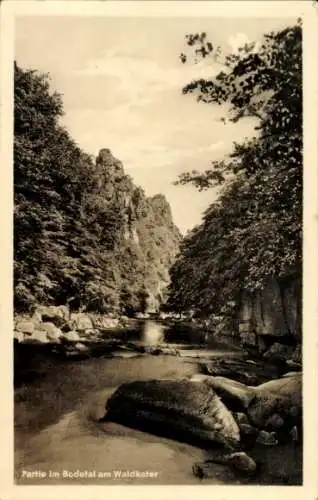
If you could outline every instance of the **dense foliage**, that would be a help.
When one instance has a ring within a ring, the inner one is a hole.
[[[232,154],[223,160],[212,162],[211,168],[203,173],[194,170],[181,175],[177,183],[192,183],[201,190],[214,186],[221,186],[221,192],[216,202],[207,209],[202,224],[194,229],[183,242],[180,254],[171,272],[172,278],[169,304],[172,309],[194,311],[198,314],[218,313],[226,310],[228,305],[237,305],[241,290],[252,291],[263,287],[268,277],[273,275],[280,279],[295,275],[301,276],[302,216],[302,31],[300,21],[294,26],[265,35],[259,47],[253,43],[241,48],[238,54],[226,56],[222,62],[219,48],[214,49],[204,33],[187,36],[187,44],[195,49],[196,57],[212,58],[225,68],[213,79],[193,81],[183,89],[184,94],[195,93],[198,99],[210,105],[229,103],[231,107],[227,119],[235,122],[247,116],[253,116],[257,121],[255,137],[233,146]],[[181,54],[183,64],[187,59],[186,54]]]
[[[170,209],[164,197],[146,198],[142,190],[134,185],[132,181],[124,172],[121,163],[112,156],[109,150],[102,150],[96,161],[80,149],[59,122],[63,112],[61,96],[50,91],[49,77],[30,70],[23,70],[15,64],[14,115],[14,285],[15,310],[22,311],[29,310],[38,303],[47,304],[67,304],[74,309],[85,309],[103,312],[135,311],[144,309],[152,296],[157,300],[161,300],[162,286],[168,278],[167,272],[177,248],[180,236],[172,222]]]

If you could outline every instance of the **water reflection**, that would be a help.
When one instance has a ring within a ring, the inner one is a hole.
[[[159,322],[155,320],[145,320],[139,327],[138,333],[134,332],[135,338],[149,345],[157,345],[161,343],[176,343],[199,344],[203,346],[207,344],[207,333],[201,330],[192,328],[188,326],[174,325],[173,326]],[[131,336],[129,340],[133,340]]]
[[[142,331],[141,340],[147,344],[156,345],[161,343],[164,342],[165,338],[165,330],[166,328],[164,324],[161,324],[157,322],[151,321],[147,321],[143,324]]]

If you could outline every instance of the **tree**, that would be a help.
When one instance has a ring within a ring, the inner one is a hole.
[[[14,216],[15,308],[25,310],[39,302],[50,303],[68,303],[76,308],[87,304],[107,308],[104,302],[116,304],[112,294],[113,279],[108,277],[109,253],[113,252],[118,239],[122,216],[115,201],[107,201],[104,191],[100,189],[100,177],[91,157],[82,151],[58,121],[63,113],[61,95],[50,90],[49,76],[30,70],[24,70],[15,65],[14,112],[15,116],[14,137]],[[96,298],[92,298],[96,290]]]
[[[210,105],[230,103],[231,107],[227,119],[235,122],[246,116],[253,116],[257,121],[255,137],[240,144],[235,144],[229,157],[221,161],[214,161],[211,168],[202,173],[194,170],[181,175],[177,183],[182,184],[191,183],[201,190],[217,185],[222,187],[219,199],[207,209],[202,224],[187,236],[178,259],[172,270],[172,281],[170,303],[197,310],[202,314],[224,310],[228,304],[237,304],[242,289],[253,291],[264,286],[268,277],[272,275],[281,278],[292,275],[301,275],[302,217],[302,39],[301,22],[294,26],[265,35],[259,47],[254,43],[241,48],[238,54],[226,56],[222,61],[219,49],[214,49],[205,33],[186,36],[187,44],[194,48],[196,57],[207,58],[211,57],[224,67],[214,79],[193,81],[183,88],[183,94],[195,93],[198,100]],[[187,57],[184,53],[181,61],[186,62]]]

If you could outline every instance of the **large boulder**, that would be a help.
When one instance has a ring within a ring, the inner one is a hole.
[[[91,317],[92,324],[94,329],[106,329],[104,330],[116,328],[119,326],[119,319],[117,318],[109,317],[105,315],[102,315],[92,314]]]
[[[19,342],[23,342],[24,338],[24,336],[23,332],[19,331],[14,331],[14,337],[15,341]]]
[[[205,376],[204,382],[207,386],[212,388],[221,399],[228,408],[232,411],[245,411],[248,407],[255,395],[253,389],[237,381],[229,379],[225,377],[219,376]]]
[[[41,324],[39,330],[46,332],[47,339],[53,342],[60,342],[60,338],[62,335],[62,331],[57,327],[56,327],[54,323],[50,322],[46,322]]]
[[[301,428],[302,408],[302,374],[298,372],[289,374],[287,377],[268,381],[258,386],[252,387],[224,377],[213,377],[199,374],[195,375],[190,379],[194,382],[201,382],[212,388],[219,396],[224,403],[231,411],[238,412],[242,411],[246,413],[251,424],[261,429],[288,429],[295,425]],[[238,423],[241,429],[241,422],[237,419]]]
[[[80,337],[78,333],[74,331],[68,331],[63,333],[62,339],[66,340],[68,342],[80,341]]]
[[[238,426],[233,416],[213,390],[208,385],[187,380],[151,380],[149,381],[138,381],[124,384],[118,388],[108,401],[106,405],[107,414],[105,418],[141,430],[146,430],[172,438],[191,442],[210,441],[217,442],[232,448],[237,446],[241,440]]]
[[[89,352],[89,348],[84,344],[80,342],[79,342],[74,345],[74,349],[78,351],[79,352],[83,353],[87,353]]]
[[[254,388],[255,396],[248,408],[248,416],[253,424],[260,428],[266,427],[269,417],[274,414],[280,416],[288,426],[301,425],[302,411],[302,373],[297,373],[295,375],[267,382],[259,386]]]
[[[248,455],[244,452],[236,452],[231,454],[219,454],[203,462],[199,463],[195,463],[193,466],[193,474],[201,478],[207,477],[211,477],[215,478],[215,468],[213,464],[218,464],[227,465],[237,471],[241,472],[241,473],[250,475],[255,473],[257,469],[257,465],[255,461]]]
[[[81,331],[93,328],[93,324],[91,319],[89,315],[84,313],[72,313],[70,317],[70,326],[71,326],[73,330],[77,330]]]
[[[28,320],[17,321],[15,327],[16,331],[18,331],[28,335],[32,335],[38,325],[38,322],[30,319]]]
[[[24,337],[23,343],[46,344],[50,342],[45,331],[41,330],[35,330],[32,334],[32,335]]]
[[[276,393],[282,395],[294,395],[297,399],[297,401],[301,401],[302,375],[302,373],[294,373],[293,375],[291,374],[287,377],[283,377],[279,379],[271,380],[260,385],[255,388],[255,389],[258,394],[268,392]]]
[[[223,461],[219,460],[219,463],[226,463],[230,466],[239,471],[248,474],[254,474],[257,468],[256,462],[248,455],[244,452],[237,452],[223,457]]]
[[[46,306],[38,307],[35,312],[33,317],[43,322],[48,322],[53,323],[59,327],[69,320],[70,314],[69,309],[65,306]]]

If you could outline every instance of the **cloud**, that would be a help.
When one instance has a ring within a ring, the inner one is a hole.
[[[103,57],[90,60],[86,66],[81,69],[76,71],[74,76],[84,76],[89,77],[106,76],[118,79],[118,85],[123,97],[128,97],[132,100],[137,99],[142,99],[137,105],[147,104],[149,98],[161,92],[174,89],[180,89],[190,81],[197,78],[206,78],[211,77],[217,72],[217,68],[203,63],[194,66],[178,64],[172,66],[161,64],[157,61],[135,54],[131,51],[120,51],[117,49],[111,49],[106,51]]]
[[[153,17],[149,18],[127,17],[62,16],[54,17],[28,16],[16,19],[15,32],[15,57],[22,66],[51,72],[53,88],[62,93],[65,110],[63,121],[78,144],[90,154],[97,154],[100,148],[109,147],[115,156],[123,162],[126,171],[150,194],[161,192],[166,193],[171,204],[176,222],[184,229],[200,221],[200,211],[211,201],[212,193],[198,193],[189,186],[177,187],[171,184],[181,172],[194,169],[203,170],[209,167],[211,160],[220,159],[231,151],[233,141],[241,141],[243,137],[251,135],[252,125],[243,120],[237,124],[222,124],[219,119],[226,114],[226,108],[196,102],[195,97],[181,95],[182,87],[194,79],[211,77],[221,69],[212,62],[202,61],[197,64],[181,64],[178,56],[184,49],[184,33],[205,31],[212,36],[215,43],[237,52],[238,47],[258,38],[262,34],[284,23],[283,19],[249,18],[217,18]],[[47,46],[51,50],[39,50]]]
[[[256,52],[259,50],[259,46],[260,46],[259,42],[254,40],[249,39],[249,37],[244,33],[240,32],[233,35],[228,38],[228,44],[230,45],[232,53],[234,54],[238,54],[239,53],[239,49],[247,44],[254,42],[255,44],[251,52]]]
[[[83,88],[96,89],[100,103],[92,107],[92,98],[81,93],[81,98],[76,98],[77,86],[73,85],[74,102],[78,101],[79,107],[70,109],[64,120],[75,136],[80,138],[81,145],[95,155],[101,147],[109,147],[112,151],[123,163],[127,172],[142,179],[142,172],[163,170],[165,178],[175,179],[179,173],[187,169],[194,169],[204,170],[209,167],[211,160],[220,158],[231,149],[232,143],[237,137],[238,128],[230,125],[225,129],[219,120],[224,112],[224,108],[198,104],[194,98],[183,96],[181,90],[183,85],[196,78],[205,78],[213,76],[220,69],[204,62],[193,65],[183,65],[177,60],[153,59],[138,52],[131,47],[115,47],[107,49],[101,56],[86,61],[80,69],[73,69],[72,80],[81,80]],[[96,81],[101,82],[102,88],[97,86]]]
[[[140,145],[140,147],[135,147],[130,149],[130,158],[127,163],[131,166],[126,170],[133,169],[145,169],[149,168],[149,163],[151,163],[151,168],[171,167],[178,164],[184,164],[185,160],[192,161],[197,160],[200,155],[209,154],[213,151],[216,151],[223,148],[224,144],[223,140],[218,142],[219,143],[212,144],[202,147],[197,148],[194,144],[190,147],[179,149],[175,148],[173,149],[163,146],[149,146]]]
[[[207,124],[205,114],[198,113],[196,121],[184,120],[181,126],[179,117],[182,112],[169,114],[169,105],[167,110],[167,114],[158,116],[157,120],[153,120],[154,110],[152,105],[140,112],[132,111],[130,104],[119,106],[110,111],[83,109],[70,111],[65,118],[66,125],[70,128],[75,136],[80,138],[82,144],[86,150],[95,155],[101,147],[109,147],[112,151],[124,164],[127,171],[167,168],[169,167],[176,172],[184,170],[186,164],[191,168],[207,169],[210,160],[222,156],[224,150],[228,150],[237,136],[234,132],[233,127],[228,127],[229,133],[227,139],[221,138],[222,130],[212,132],[208,125],[214,122],[210,116]],[[160,103],[162,109],[165,103]],[[147,122],[146,115],[149,117]]]

